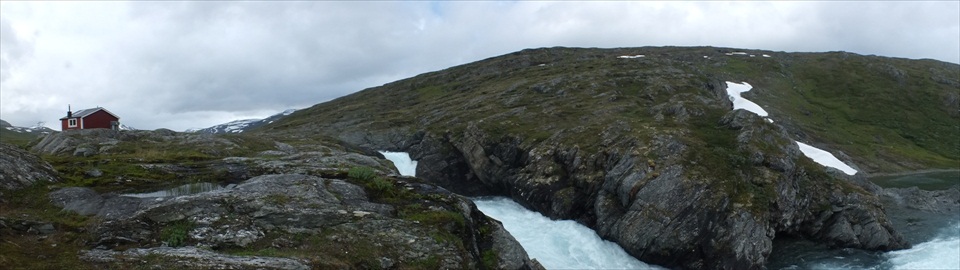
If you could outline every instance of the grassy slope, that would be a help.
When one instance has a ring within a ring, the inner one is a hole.
[[[579,140],[589,136],[594,136],[616,120],[637,128],[648,126],[653,120],[648,108],[682,94],[697,95],[710,95],[702,87],[707,78],[701,75],[691,75],[682,69],[661,69],[662,63],[623,59],[614,59],[616,55],[632,53],[637,50],[626,50],[614,53],[580,49],[542,50],[527,51],[427,74],[369,89],[300,111],[261,130],[263,132],[305,132],[334,122],[349,123],[356,121],[369,130],[392,128],[422,129],[442,133],[449,130],[456,135],[471,122],[494,134],[523,136],[531,143],[543,140],[559,130],[567,130],[570,140],[592,145],[595,140]],[[662,130],[672,128],[668,126],[657,126]],[[666,62],[676,62],[668,59],[660,59]]]
[[[460,132],[470,121],[495,134],[523,135],[529,143],[543,140],[563,129],[563,141],[597,147],[596,135],[613,123],[638,131],[638,138],[647,138],[656,133],[677,130],[672,121],[652,121],[655,114],[650,107],[667,102],[682,103],[686,107],[716,115],[718,107],[698,104],[698,98],[717,99],[703,85],[718,80],[747,81],[756,87],[747,96],[767,109],[775,119],[798,135],[799,139],[826,149],[843,151],[867,172],[890,172],[932,168],[960,168],[960,123],[956,101],[950,102],[959,90],[956,86],[960,69],[957,65],[929,60],[911,60],[840,53],[780,53],[764,51],[746,51],[758,57],[723,55],[738,48],[661,48],[585,49],[556,48],[527,50],[430,73],[372,88],[300,111],[260,130],[267,132],[306,132],[332,128],[327,124],[334,123],[371,131],[393,128]],[[643,59],[617,59],[617,55],[647,54]],[[693,138],[708,142],[712,138]]]
[[[19,146],[24,146],[34,140],[38,138],[39,134],[33,133],[24,133],[8,130],[5,128],[0,128],[0,142],[8,143]]]
[[[754,88],[747,96],[767,109],[773,117],[795,131],[807,135],[798,139],[827,149],[843,151],[869,172],[892,172],[931,168],[960,168],[960,123],[956,98],[960,91],[957,81],[960,76],[960,66],[929,60],[912,60],[838,53],[781,55],[784,59],[765,59],[733,58],[720,71],[752,84]]]

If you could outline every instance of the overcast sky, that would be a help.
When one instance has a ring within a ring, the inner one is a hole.
[[[920,2],[588,2],[196,2],[0,2],[0,7],[0,118],[18,126],[32,126],[41,121],[56,130],[70,103],[74,110],[102,106],[121,117],[121,123],[140,129],[168,128],[180,131],[190,128],[201,128],[237,119],[261,118],[292,108],[303,108],[360,90],[420,74],[528,48],[562,46],[577,47],[710,46],[787,51],[839,51],[909,58],[928,58],[960,64],[960,1]]]

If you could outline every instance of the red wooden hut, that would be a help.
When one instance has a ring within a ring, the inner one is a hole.
[[[67,117],[60,118],[62,130],[77,130],[84,129],[105,128],[119,130],[119,117],[112,113],[101,107],[97,107],[73,112],[68,109]]]

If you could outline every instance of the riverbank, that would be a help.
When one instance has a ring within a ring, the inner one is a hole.
[[[922,190],[927,190],[931,191],[948,189],[960,185],[960,170],[928,170],[911,173],[906,173],[869,177],[868,180],[881,187],[886,188],[905,188],[916,187]]]
[[[955,169],[929,169],[912,171],[908,171],[888,173],[866,173],[867,178],[883,177],[898,176],[902,176],[919,174],[936,173],[949,173],[951,172],[960,174],[960,168]]]

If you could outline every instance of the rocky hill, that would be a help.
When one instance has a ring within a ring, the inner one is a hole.
[[[505,195],[550,217],[578,220],[646,262],[680,268],[718,267],[732,269],[763,268],[775,237],[803,237],[835,246],[887,251],[908,246],[886,216],[875,193],[880,189],[863,178],[865,174],[933,168],[956,168],[960,157],[960,123],[958,91],[960,66],[929,60],[910,60],[840,53],[790,53],[705,47],[689,48],[654,48],[586,49],[564,48],[531,49],[426,74],[376,87],[305,109],[258,130],[259,134],[298,137],[327,135],[364,148],[408,151],[421,162],[416,175],[464,195]],[[751,83],[754,89],[744,95],[769,110],[772,123],[744,110],[734,110],[725,90],[727,81]],[[862,172],[852,177],[819,165],[802,154],[794,140],[828,150]]]
[[[36,154],[2,145],[0,184],[0,238],[0,264],[15,269],[134,269],[139,268],[246,269],[542,269],[503,228],[500,223],[483,215],[469,199],[412,177],[400,177],[390,163],[377,154],[321,137],[301,138],[181,133],[166,130],[142,131],[84,130],[49,134],[30,148]],[[179,186],[186,194],[171,195],[162,191]],[[32,165],[26,172],[18,168]],[[213,185],[213,190],[198,188]]]
[[[296,111],[293,109],[289,109],[282,112],[263,119],[249,119],[237,120],[226,123],[215,125],[207,128],[192,130],[188,130],[185,132],[198,133],[218,134],[233,133],[240,133],[257,128],[264,125],[274,122]]]

